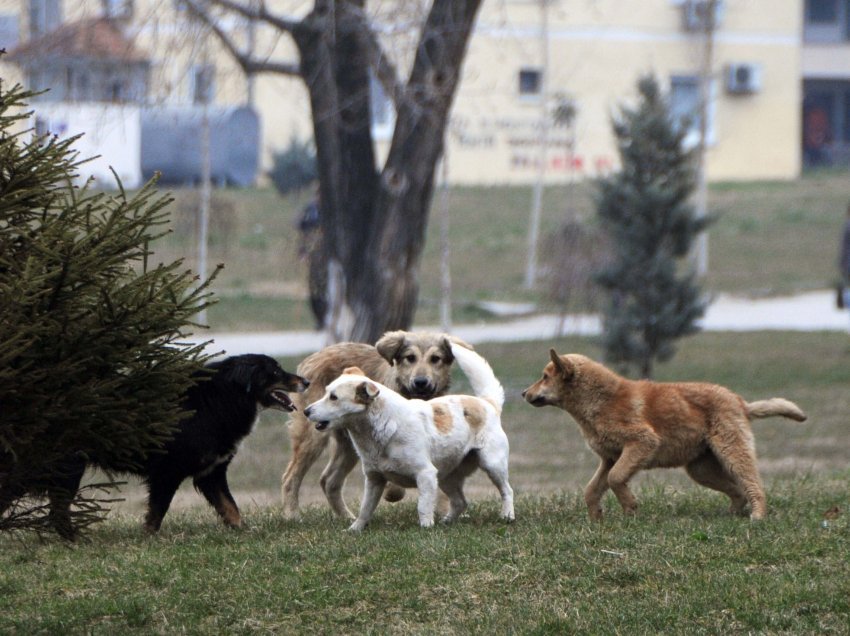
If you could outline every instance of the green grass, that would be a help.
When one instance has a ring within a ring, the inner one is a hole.
[[[757,524],[726,514],[727,499],[690,482],[680,469],[643,472],[633,481],[640,505],[637,518],[625,518],[610,493],[605,501],[606,520],[600,526],[588,522],[580,493],[597,464],[573,422],[555,408],[534,409],[521,401],[520,392],[537,377],[547,358],[547,347],[599,356],[592,340],[568,338],[537,343],[485,344],[477,348],[491,361],[508,394],[503,420],[511,442],[511,480],[517,494],[517,522],[509,526],[499,520],[496,490],[479,474],[471,479],[467,489],[473,501],[469,515],[453,526],[419,530],[411,496],[400,505],[381,504],[368,531],[353,537],[330,514],[318,487],[319,461],[304,483],[305,517],[300,523],[283,520],[278,499],[279,477],[290,454],[283,416],[269,414],[243,444],[230,472],[230,482],[249,527],[239,531],[227,531],[188,483],[183,486],[159,536],[146,538],[140,529],[144,494],[135,481],[122,491],[127,498],[77,546],[38,541],[32,536],[0,536],[0,634],[227,633],[533,633],[699,633],[847,633],[850,629],[850,579],[846,576],[850,539],[850,437],[846,433],[850,401],[850,345],[844,333],[704,333],[684,341],[675,360],[658,367],[659,380],[707,380],[726,384],[750,400],[779,395],[795,400],[810,416],[804,424],[774,418],[753,425],[770,508],[766,521]],[[345,499],[354,507],[362,490],[357,469],[346,484]],[[834,505],[842,511],[835,520],[824,517]],[[456,377],[456,389],[466,390],[462,377]],[[288,369],[298,360],[283,359]]]
[[[121,492],[126,499],[80,543],[70,546],[25,535],[0,536],[0,634],[441,633],[611,633],[849,633],[850,583],[847,576],[850,436],[846,435],[850,400],[850,346],[845,333],[704,333],[683,341],[677,357],[656,369],[659,380],[707,380],[727,385],[750,400],[780,395],[798,402],[810,417],[804,424],[777,419],[755,423],[755,435],[770,508],[767,520],[757,524],[727,515],[725,497],[692,484],[681,471],[642,472],[633,482],[641,507],[637,518],[624,518],[610,494],[605,500],[606,522],[590,524],[579,493],[597,464],[572,421],[556,408],[533,409],[519,395],[539,374],[550,346],[600,357],[594,341],[575,338],[478,346],[507,389],[503,422],[511,442],[511,480],[517,494],[517,523],[500,522],[494,488],[480,474],[470,479],[467,490],[473,501],[469,515],[454,526],[419,530],[412,502],[380,506],[367,532],[353,537],[328,511],[318,485],[321,460],[306,478],[302,494],[306,517],[299,523],[282,520],[278,482],[290,452],[283,416],[266,414],[233,463],[229,480],[249,526],[237,532],[225,530],[188,483],[181,488],[159,536],[148,538],[140,530],[144,491],[134,479]],[[846,173],[823,173],[791,183],[718,184],[711,189],[711,207],[722,216],[712,229],[709,289],[748,294],[778,294],[823,287],[831,281],[846,196]],[[222,301],[209,311],[212,329],[311,328],[294,225],[304,197],[282,199],[269,190],[227,191],[212,222],[211,261],[227,264],[215,287]],[[525,224],[531,191],[525,188],[456,188],[450,193],[455,321],[483,319],[472,303],[478,299],[533,300],[546,305],[543,293],[519,290],[525,263]],[[590,219],[590,187],[548,188],[542,221],[543,235],[554,231],[568,212]],[[419,323],[436,322],[438,223],[433,218],[423,260]],[[190,206],[182,205],[173,233],[157,248],[163,259],[194,258]],[[359,470],[346,484],[345,499],[354,507],[361,492]],[[835,520],[823,517],[835,505],[842,511]],[[299,359],[283,359],[284,367],[294,369]]]
[[[847,172],[830,171],[787,182],[720,183],[710,187],[709,209],[720,216],[709,233],[709,272],[705,285],[709,291],[756,295],[784,294],[829,287],[836,276],[836,254],[847,201]],[[280,197],[271,189],[217,190],[211,225],[210,264],[222,262],[226,266],[213,287],[227,308],[209,313],[212,329],[311,329],[314,323],[306,304],[306,265],[299,260],[296,222],[308,194]],[[534,291],[522,289],[527,253],[527,225],[531,200],[531,187],[455,187],[449,191],[452,294],[454,322],[486,319],[472,307],[479,300],[536,302],[541,309],[552,309],[544,284]],[[545,192],[541,220],[540,263],[546,263],[546,241],[569,215],[593,223],[593,183],[547,187]],[[420,298],[415,324],[437,324],[439,291],[439,215],[442,205],[440,192],[436,193],[420,269]],[[179,189],[175,192],[173,234],[153,247],[164,261],[185,256],[188,265],[197,269],[193,203],[196,193]],[[246,303],[241,310],[236,301]]]
[[[220,633],[381,633],[532,634],[591,633],[845,633],[850,627],[850,581],[846,574],[850,535],[847,514],[826,522],[823,513],[836,504],[847,507],[846,474],[834,480],[810,478],[769,483],[773,508],[768,520],[758,524],[725,515],[720,500],[702,491],[684,493],[668,488],[643,489],[640,516],[627,520],[608,502],[610,514],[602,525],[589,522],[579,498],[572,494],[520,497],[515,524],[501,523],[495,502],[478,503],[454,526],[422,530],[415,526],[413,505],[382,506],[371,527],[361,535],[350,535],[323,510],[311,509],[302,523],[285,523],[272,509],[253,510],[250,527],[234,533],[211,524],[208,515],[190,512],[169,520],[159,537],[142,537],[134,520],[119,519],[95,529],[89,541],[70,548],[56,544],[21,546],[3,541],[0,564],[0,632],[21,634]]]

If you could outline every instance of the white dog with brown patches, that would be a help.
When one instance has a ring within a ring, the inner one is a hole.
[[[391,389],[365,377],[357,367],[350,368],[327,386],[324,396],[305,409],[304,414],[315,423],[318,430],[346,428],[361,459],[365,477],[365,489],[358,516],[349,529],[353,531],[362,531],[371,519],[387,481],[419,489],[418,511],[420,526],[433,526],[438,486],[449,497],[450,508],[443,521],[450,522],[459,517],[468,506],[462,490],[464,481],[476,468],[482,468],[499,490],[502,502],[501,517],[510,521],[514,520],[513,493],[508,481],[509,444],[500,419],[505,393],[489,365],[479,354],[452,342],[452,352],[471,384],[476,396],[448,395],[427,401],[406,398]]]

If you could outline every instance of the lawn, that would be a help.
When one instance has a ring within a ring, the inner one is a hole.
[[[140,532],[143,492],[134,484],[124,488],[126,500],[82,542],[71,547],[28,537],[0,537],[0,633],[292,633],[682,633],[847,633],[850,628],[850,580],[846,575],[850,535],[847,415],[850,411],[850,343],[843,333],[704,333],[684,341],[677,357],[658,368],[659,379],[698,379],[725,383],[750,400],[779,395],[795,400],[810,415],[806,424],[777,419],[756,422],[755,433],[770,511],[764,523],[728,516],[725,497],[691,484],[680,470],[645,472],[634,481],[641,508],[636,518],[624,518],[611,494],[605,499],[606,520],[599,526],[588,521],[580,492],[596,465],[573,422],[554,408],[535,409],[521,402],[520,391],[535,379],[546,360],[547,347],[599,355],[594,342],[572,337],[551,342],[480,345],[508,392],[503,422],[511,441],[511,479],[517,494],[517,522],[508,526],[499,520],[495,489],[482,476],[474,476],[468,488],[474,502],[468,515],[453,526],[419,530],[411,497],[400,505],[381,504],[369,529],[357,537],[344,532],[346,524],[332,518],[318,490],[318,465],[305,481],[307,507],[302,522],[284,521],[278,499],[279,477],[289,455],[283,417],[273,413],[246,440],[231,469],[231,484],[249,527],[239,531],[227,531],[189,486],[185,484],[159,535],[150,539]],[[360,474],[355,470],[345,490],[346,500],[355,506],[360,492]]]
[[[836,276],[837,250],[848,197],[846,172],[824,172],[787,182],[723,183],[711,186],[708,206],[719,217],[709,232],[709,271],[705,284],[706,290],[756,296],[783,294],[830,287]],[[215,331],[238,329],[311,329],[314,323],[306,303],[306,267],[298,253],[299,237],[295,223],[306,200],[306,193],[281,198],[271,189],[216,190],[211,219],[210,262],[226,264],[214,287],[222,304],[209,310],[209,323]],[[527,253],[527,224],[531,199],[530,187],[455,187],[448,192],[453,316],[455,323],[485,319],[474,303],[484,300],[535,302],[543,310],[554,309],[544,281],[534,290],[522,289]],[[541,221],[540,264],[545,269],[552,238],[567,218],[593,225],[593,183],[549,186],[545,192]],[[436,197],[420,270],[421,293],[415,324],[437,324],[438,318],[440,256],[438,211],[443,203]],[[197,269],[194,220],[197,193],[177,189],[172,234],[154,247],[163,261],[185,256],[188,265]]]
[[[779,395],[796,401],[810,417],[804,424],[775,418],[753,424],[768,499],[769,515],[761,524],[727,515],[725,497],[692,484],[680,469],[642,473],[633,482],[641,508],[636,518],[624,518],[612,496],[605,498],[606,521],[589,523],[580,492],[597,464],[571,419],[555,408],[533,409],[519,396],[546,364],[548,347],[600,357],[596,342],[580,338],[479,345],[507,390],[503,422],[511,443],[511,480],[517,495],[517,521],[509,526],[499,520],[496,490],[479,474],[469,480],[470,512],[454,526],[418,529],[412,495],[399,505],[381,504],[367,532],[353,536],[329,513],[317,483],[322,461],[308,475],[301,495],[306,514],[299,523],[282,519],[278,483],[290,453],[283,415],[267,413],[243,445],[230,471],[231,485],[248,525],[240,531],[227,531],[188,483],[182,487],[158,537],[145,537],[140,529],[145,491],[131,478],[107,519],[74,546],[21,534],[0,537],[0,634],[189,634],[630,633],[850,633],[850,581],[846,572],[850,547],[850,435],[846,435],[850,405],[850,341],[845,333],[701,333],[683,341],[675,358],[656,369],[659,380],[708,380],[729,386],[750,401]],[[719,184],[711,187],[711,206],[720,216],[710,236],[709,290],[755,295],[778,294],[826,287],[833,279],[835,255],[845,206],[847,174],[824,173],[789,183]],[[269,190],[219,191],[212,221],[211,261],[227,264],[215,287],[222,302],[209,312],[212,329],[310,329],[313,323],[304,299],[303,273],[294,223],[305,197],[281,198]],[[545,289],[522,291],[528,188],[455,188],[450,193],[455,321],[483,319],[477,300],[530,300],[548,310]],[[548,188],[542,226],[544,235],[553,233],[568,215],[592,223],[590,187]],[[166,261],[183,255],[193,267],[192,192],[176,192],[174,232],[156,249]],[[436,226],[433,222],[423,258],[419,323],[435,323],[438,282]],[[362,488],[358,468],[346,483],[345,499],[355,507]],[[466,380],[458,376],[454,387],[467,391]],[[281,360],[291,371],[299,359]]]

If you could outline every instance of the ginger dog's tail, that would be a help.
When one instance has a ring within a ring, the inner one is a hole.
[[[807,416],[797,405],[790,401],[782,398],[772,398],[770,399],[746,403],[747,414],[750,419],[757,418],[764,418],[776,416],[780,416],[792,419],[801,422],[806,420]]]
[[[475,395],[492,403],[500,413],[505,399],[504,390],[488,362],[476,352],[452,341],[451,346],[452,352],[460,367],[469,380]]]

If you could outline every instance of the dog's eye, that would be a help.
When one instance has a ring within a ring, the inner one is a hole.
[[[329,396],[329,400],[331,401],[335,401],[338,399],[336,394],[335,393],[331,393]]]
[[[405,356],[404,360],[407,362],[412,364],[416,362],[416,356],[412,354],[408,354],[410,355]]]
[[[437,364],[441,362],[441,360],[440,356],[436,355],[432,355],[434,356],[431,356],[430,361],[433,364]]]

